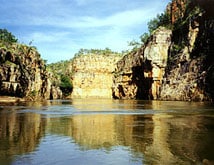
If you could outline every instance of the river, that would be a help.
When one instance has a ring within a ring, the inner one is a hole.
[[[32,102],[0,106],[0,165],[99,165],[149,165],[194,164],[198,165],[207,163],[214,164],[214,105],[210,103],[196,102],[160,101],[122,100],[98,99],[75,99],[71,100],[57,100],[41,102]]]

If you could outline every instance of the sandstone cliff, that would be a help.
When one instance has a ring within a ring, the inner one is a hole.
[[[214,3],[210,1],[203,2],[199,0],[189,1],[185,10],[179,12],[183,13],[181,18],[175,24],[172,37],[172,44],[170,48],[169,55],[168,65],[167,71],[165,76],[165,80],[162,86],[160,99],[169,100],[196,100],[194,101],[212,100],[214,97],[214,90],[213,86],[214,82],[214,78],[213,74],[214,68],[213,50],[214,42],[214,14],[210,10],[210,5],[214,5]],[[177,26],[179,22],[180,26]]]
[[[213,57],[214,37],[214,15],[209,6],[214,4],[210,1],[203,2],[199,0],[192,0],[188,1],[184,0],[173,0],[172,3],[167,6],[167,11],[171,17],[171,25],[169,26],[171,30],[160,27],[152,33],[152,34],[145,44],[138,50],[127,55],[117,63],[116,72],[114,76],[113,94],[114,98],[125,99],[150,99],[173,100],[192,100],[196,101],[211,100],[214,98],[214,90],[213,86],[214,82],[214,61]]]
[[[127,55],[122,59],[118,62],[116,72],[114,79],[113,94],[114,98],[127,99],[157,99],[159,96],[159,91],[167,63],[168,54],[168,50],[170,45],[171,37],[171,30],[161,27],[156,30],[147,42],[142,48],[135,52],[135,51]]]
[[[15,43],[8,44],[9,43],[0,43],[0,96],[10,96],[28,99],[32,100],[39,99],[49,99],[52,94],[57,98],[56,94],[58,90],[52,86],[50,81],[51,75],[47,72],[46,67],[44,61],[40,58],[40,54],[36,50],[34,47],[32,47]]]
[[[113,73],[115,69],[116,62],[121,58],[121,56],[115,55],[105,55],[91,54],[87,54],[89,55],[84,55],[77,57],[73,59],[73,67],[72,65],[73,72],[73,76],[72,80],[73,84],[73,88],[72,97],[75,98],[84,98],[88,97],[105,98],[112,98],[112,83]]]
[[[196,101],[214,100],[214,61],[213,57],[214,37],[214,14],[211,7],[214,3],[212,0],[173,0],[167,7],[165,14],[159,17],[163,19],[157,24],[158,28],[152,32],[146,42],[138,49],[132,51],[123,57],[117,56],[109,56],[94,54],[90,54],[77,57],[73,59],[73,90],[72,97],[99,97],[121,99],[150,99]]]

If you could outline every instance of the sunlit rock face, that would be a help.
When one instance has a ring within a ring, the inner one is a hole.
[[[113,90],[113,94],[114,98],[125,99],[157,99],[159,96],[159,89],[161,85],[167,64],[168,56],[168,52],[171,40],[171,30],[161,27],[154,32],[147,42],[142,48],[135,52],[133,52],[127,55],[117,63],[117,66],[113,81],[114,81]]]
[[[169,47],[171,43],[171,37],[172,31],[167,29],[163,27],[161,27],[155,31],[151,38],[151,40],[146,46],[144,52],[144,61],[146,61],[150,63],[150,67],[152,67],[145,70],[144,71],[144,76],[153,80],[151,86],[151,88],[152,98],[156,100],[157,99],[160,97],[160,90],[165,72],[165,69],[167,65],[168,57],[168,53]]]
[[[85,98],[89,97],[100,98],[112,98],[112,83],[113,73],[115,69],[116,62],[121,58],[121,56],[115,55],[102,55],[90,54],[88,55],[84,55],[73,59],[73,81],[72,79],[73,84],[73,88],[72,97],[75,98]]]
[[[214,97],[213,87],[214,78],[213,74],[214,66],[213,50],[214,42],[214,21],[210,19],[210,15],[212,14],[209,9],[210,1],[205,1],[208,3],[203,3],[200,1],[191,1],[188,9],[191,13],[191,17],[188,15],[183,15],[182,20],[190,20],[188,21],[184,21],[182,26],[178,27],[173,31],[172,38],[172,44],[169,51],[169,57],[167,69],[161,88],[161,99],[166,100],[176,100],[193,101],[197,101],[212,100]],[[180,51],[176,51],[177,48]]]
[[[29,99],[49,99],[51,92],[51,87],[50,76],[48,72],[46,71],[46,67],[44,61],[40,58],[40,54],[36,50],[35,48],[19,44],[11,44],[13,45],[8,45],[0,48],[0,95],[4,96],[8,96],[23,97]]]
[[[167,7],[167,12],[171,15],[172,31],[162,27],[157,28],[148,40],[147,43],[138,50],[128,54],[116,64],[117,66],[113,81],[113,94],[114,98],[123,99],[150,99],[196,101],[214,100],[214,89],[213,85],[214,81],[214,60],[213,56],[214,50],[214,23],[213,19],[214,15],[209,6],[213,4],[214,2],[206,1],[207,3],[197,0],[193,1],[179,0],[173,0]]]

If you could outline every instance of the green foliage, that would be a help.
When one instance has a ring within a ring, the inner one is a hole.
[[[71,65],[72,61],[73,60],[64,60],[66,61],[61,61],[56,63],[48,64],[47,66],[47,70],[52,73],[52,76],[51,81],[52,85],[57,86],[59,87],[61,83],[61,77],[62,73],[67,76],[70,77],[71,77],[72,73]]]
[[[156,30],[159,26],[168,27],[166,28],[171,28],[171,24],[170,15],[165,11],[166,12],[157,15],[156,18],[153,19],[148,22],[148,29],[151,34],[154,30]]]
[[[60,88],[65,96],[67,96],[72,92],[73,86],[69,77],[70,76],[63,75],[62,73],[61,78]]]
[[[61,73],[63,73],[67,75],[71,74],[70,73],[68,69],[72,62],[72,60],[67,60],[63,61],[63,60],[55,63],[47,64],[47,70],[51,72],[56,77],[60,77]]]
[[[128,42],[128,46],[132,47],[132,51],[135,50],[139,49],[141,45],[142,44],[138,42],[135,40],[130,41],[132,42]]]
[[[30,92],[29,96],[35,97],[36,96],[38,92],[35,90],[34,90]]]
[[[17,43],[18,39],[16,39],[16,37],[10,32],[9,32],[5,29],[0,29],[0,40],[4,42],[11,43]]]
[[[140,36],[140,42],[139,42],[135,40],[130,41],[132,42],[128,42],[128,46],[132,47],[131,50],[126,51],[125,54],[137,51],[142,45],[146,44],[147,41],[150,36],[150,34],[148,33],[144,33],[144,34]],[[122,53],[124,54],[124,50]]]
[[[150,34],[146,33],[144,33],[144,34],[140,36],[141,41],[144,45],[145,44],[150,36]]]
[[[103,49],[105,50],[99,49],[80,49],[78,53],[76,53],[74,57],[77,57],[85,55],[93,54],[102,55],[108,55],[106,56],[111,55],[121,55],[121,53],[115,52],[108,48]]]
[[[149,33],[145,33],[140,36],[140,41],[142,42],[138,42],[134,40],[130,42],[128,42],[128,46],[131,46],[132,48],[130,52],[132,52],[138,50],[141,46],[142,45],[146,44],[147,41],[151,35],[153,31],[157,29],[160,26],[166,27],[170,29],[172,28],[170,16],[166,11],[162,13],[157,15],[156,17],[148,22],[148,27]]]

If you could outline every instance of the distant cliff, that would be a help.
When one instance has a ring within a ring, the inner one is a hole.
[[[60,91],[52,85],[50,81],[51,75],[47,72],[45,63],[40,57],[40,55],[37,50],[33,47],[20,44],[16,43],[9,43],[1,42],[0,45],[0,96],[10,96],[22,98],[30,100],[50,99],[50,97],[54,98],[60,97]]]
[[[92,53],[84,50],[79,51],[84,55],[76,56],[72,61],[72,76],[73,88],[72,97],[96,97],[122,99],[174,100],[191,101],[210,101],[214,99],[214,12],[213,8],[214,4],[214,0],[172,0],[167,6],[165,12],[149,23],[149,30],[150,34],[143,38],[143,43],[141,47],[131,51],[124,56],[118,56],[106,50],[105,54],[99,54],[98,50],[92,50],[96,53]]]
[[[115,69],[116,62],[120,59],[121,59],[121,56],[113,54],[109,54],[105,55],[101,54],[87,54],[85,55],[79,56],[74,58],[72,67],[73,71],[72,81],[73,83],[73,88],[72,97],[75,98],[85,98],[89,97],[100,98],[112,98],[112,85],[113,73]]]

